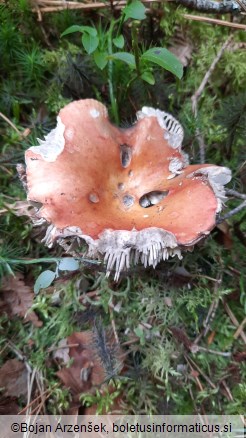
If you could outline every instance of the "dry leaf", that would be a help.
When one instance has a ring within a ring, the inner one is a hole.
[[[0,369],[0,377],[1,387],[4,391],[4,397],[14,397],[25,396],[27,393],[27,371],[25,365],[17,359],[9,359]]]
[[[89,392],[96,388],[100,387],[104,383],[108,370],[110,373],[110,366],[114,367],[115,364],[109,364],[110,360],[108,356],[116,354],[116,361],[120,369],[116,370],[121,372],[123,364],[120,358],[121,351],[118,347],[115,351],[114,344],[114,338],[107,336],[99,322],[94,331],[78,332],[73,334],[66,339],[66,344],[62,341],[63,345],[71,345],[69,348],[69,357],[73,362],[70,367],[62,369],[56,373],[65,386],[70,389],[73,397],[69,410],[66,414],[76,413],[81,407],[81,403],[79,400],[81,393]],[[120,405],[121,396],[117,396],[111,408],[111,412],[120,410]],[[97,409],[96,405],[83,409],[83,415],[93,415]],[[114,385],[111,385],[106,388],[112,394],[115,390]],[[100,353],[100,344],[104,351]]]
[[[37,327],[42,326],[42,322],[38,318],[36,314],[33,311],[29,312],[29,310],[33,304],[33,300],[34,294],[32,288],[24,283],[23,276],[21,273],[17,273],[15,277],[11,276],[5,277],[3,278],[0,291],[0,311],[7,313],[10,318],[16,315],[23,317],[25,321],[30,321]]]
[[[17,415],[20,409],[17,403],[17,397],[1,397],[0,400],[0,415]]]
[[[69,347],[67,347],[67,339],[62,339],[58,344],[57,348],[53,353],[53,358],[56,359],[60,360],[65,364],[67,364],[70,360],[69,351]]]
[[[99,360],[93,347],[93,333],[90,331],[86,332],[76,332],[67,338],[67,343],[72,345],[74,344],[78,344],[78,346],[69,348],[69,357],[73,359],[73,362],[71,366],[67,368],[62,368],[57,374],[67,388],[70,388],[72,395],[73,393],[74,400],[78,400],[81,393],[89,391],[93,386],[101,385],[105,379],[105,374],[104,369]]]

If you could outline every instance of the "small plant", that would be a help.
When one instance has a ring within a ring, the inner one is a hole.
[[[96,406],[96,414],[103,415],[108,412],[112,409],[116,399],[120,396],[122,391],[122,387],[127,379],[123,379],[125,380],[115,382],[113,380],[109,382],[108,386],[103,390],[96,389],[95,393],[85,393],[81,395],[80,399],[83,405],[86,407]]]
[[[133,0],[124,7],[119,18],[110,20],[110,24],[103,29],[102,26],[95,27],[74,25],[65,30],[61,36],[65,36],[77,32],[82,34],[81,42],[84,49],[87,54],[92,56],[95,63],[99,70],[104,70],[107,66],[107,77],[112,114],[114,122],[119,123],[118,103],[117,94],[117,82],[113,67],[113,63],[124,62],[129,68],[125,89],[128,90],[130,86],[136,79],[140,79],[151,85],[155,85],[155,78],[153,74],[153,65],[156,65],[171,72],[181,80],[183,73],[183,67],[179,60],[168,50],[162,47],[153,47],[146,50],[140,48],[138,37],[140,23],[146,18],[144,5],[138,0]],[[117,51],[125,48],[125,41],[123,33],[123,26],[128,20],[132,20],[131,25],[131,30],[132,46],[129,51]]]

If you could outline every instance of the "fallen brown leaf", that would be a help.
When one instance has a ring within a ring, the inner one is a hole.
[[[66,365],[70,360],[69,351],[69,347],[67,347],[67,339],[63,339],[58,343],[58,347],[54,350],[53,354],[53,358],[58,360],[62,362]]]
[[[0,376],[1,388],[4,392],[4,397],[13,397],[26,396],[27,392],[27,371],[25,365],[17,359],[11,359],[6,361],[4,365],[0,368]]]
[[[19,407],[17,403],[17,397],[1,397],[0,400],[0,415],[17,415],[19,411]]]
[[[17,273],[15,277],[12,276],[4,277],[1,284],[0,291],[0,312],[6,312],[9,317],[18,316],[22,317],[26,321],[31,322],[37,327],[42,326],[42,322],[38,318],[34,311],[28,312],[33,303],[34,294],[31,287],[25,284],[22,273]]]
[[[86,332],[76,332],[67,338],[67,344],[69,345],[78,344],[78,346],[69,348],[69,356],[73,361],[72,365],[67,368],[63,368],[56,373],[66,387],[69,388],[73,396],[74,400],[79,400],[79,395],[84,392],[88,392],[92,387],[102,384],[105,379],[105,371],[99,360],[93,347],[93,333],[90,331]]]

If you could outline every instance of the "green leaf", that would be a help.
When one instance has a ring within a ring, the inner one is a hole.
[[[58,266],[58,270],[65,271],[75,271],[79,269],[79,264],[77,260],[72,257],[65,257],[59,262]]]
[[[124,39],[123,35],[119,35],[119,36],[114,38],[113,40],[113,44],[118,48],[122,49],[124,46]]]
[[[143,80],[151,85],[154,85],[155,83],[155,79],[153,75],[150,71],[148,71],[144,72],[141,76],[141,77]]]
[[[80,26],[82,30],[80,31],[83,32],[84,32],[90,35],[95,37],[96,35],[97,37],[97,31],[94,27],[88,26]]]
[[[140,344],[143,345],[145,344],[145,338],[143,329],[140,327],[138,327],[134,329],[134,331],[137,337],[139,337],[140,341]]]
[[[55,278],[56,277],[56,273],[52,271],[48,270],[46,270],[41,273],[36,280],[34,286],[34,292],[35,294],[39,293],[40,289],[46,288],[49,287],[52,282]]]
[[[61,35],[61,37],[62,37],[69,34],[77,32],[82,32],[81,30],[81,26],[77,25],[73,25],[71,26],[64,31]]]
[[[169,71],[175,75],[180,79],[182,78],[183,72],[183,67],[181,63],[171,52],[164,48],[156,47],[150,49],[143,53],[141,57],[141,61],[146,61],[154,63]]]
[[[86,26],[72,25],[64,31],[61,35],[61,37],[62,37],[69,34],[77,32],[84,33],[84,32],[92,36],[96,36],[97,34],[97,30],[94,28],[90,26]]]
[[[87,33],[84,33],[82,37],[82,43],[84,48],[88,54],[90,54],[94,52],[98,46],[99,42],[99,38],[97,36],[93,36]]]
[[[138,20],[142,20],[146,18],[146,17],[145,13],[146,9],[140,0],[133,0],[132,2],[123,9],[123,13],[125,16],[125,21],[130,18]]]
[[[96,50],[93,55],[95,63],[96,63],[97,67],[101,69],[102,70],[104,69],[108,62],[107,56],[108,56],[107,52],[101,52],[97,50]]]
[[[134,55],[131,54],[127,52],[117,52],[113,54],[109,56],[108,55],[108,59],[117,60],[123,61],[124,62],[135,69],[136,67]]]

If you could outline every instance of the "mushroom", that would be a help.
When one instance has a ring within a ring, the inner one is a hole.
[[[137,121],[131,128],[121,129],[112,125],[109,120],[106,107],[96,100],[86,99],[70,103],[61,110],[57,118],[57,127],[50,132],[38,146],[31,147],[25,152],[28,200],[43,204],[36,214],[38,220],[43,219],[49,224],[44,241],[49,247],[67,237],[86,242],[88,246],[88,255],[93,258],[103,256],[107,266],[107,274],[114,270],[117,281],[121,271],[130,267],[131,262],[136,264],[140,260],[145,267],[149,265],[155,267],[160,261],[176,255],[181,259],[181,249],[190,248],[212,230],[215,225],[217,213],[221,210],[225,197],[224,185],[230,181],[232,172],[227,168],[208,164],[198,165],[188,165],[188,155],[181,151],[183,136],[183,128],[173,116],[165,112],[145,106],[137,114]]]

